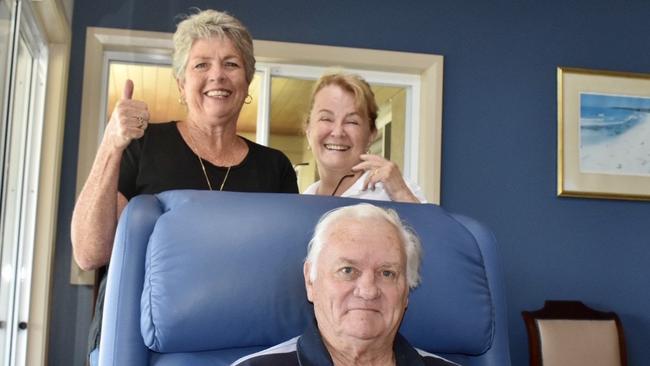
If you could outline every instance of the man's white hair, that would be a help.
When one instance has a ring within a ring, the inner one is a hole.
[[[320,219],[314,230],[314,234],[308,245],[308,252],[305,262],[311,263],[309,277],[312,282],[315,281],[317,274],[317,264],[319,256],[326,242],[326,238],[329,233],[329,229],[336,223],[342,220],[349,219],[382,219],[394,226],[398,233],[406,255],[406,275],[407,283],[410,289],[416,288],[420,281],[420,270],[422,248],[420,241],[415,232],[402,221],[394,210],[381,208],[368,203],[361,203],[355,205],[342,207],[332,210],[324,214]]]

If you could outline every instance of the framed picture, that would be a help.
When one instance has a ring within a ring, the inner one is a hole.
[[[558,196],[564,196],[641,200],[650,200],[650,74],[640,74],[559,67],[557,71],[558,85]]]

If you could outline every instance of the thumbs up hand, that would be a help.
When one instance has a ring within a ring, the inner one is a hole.
[[[146,102],[132,100],[134,85],[130,79],[125,82],[122,98],[116,105],[112,113],[104,135],[104,139],[108,139],[114,147],[119,150],[124,150],[133,139],[137,139],[143,136],[144,132],[147,127],[150,116]]]

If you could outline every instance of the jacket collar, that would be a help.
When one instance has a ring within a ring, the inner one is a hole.
[[[315,318],[308,323],[305,331],[298,340],[297,345],[297,354],[300,366],[332,366],[333,362],[329,353],[323,342],[321,333],[318,329]],[[418,353],[401,334],[397,333],[394,341],[393,348],[397,366],[415,366],[424,365],[424,362]]]

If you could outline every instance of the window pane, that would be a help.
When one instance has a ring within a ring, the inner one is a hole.
[[[111,62],[109,66],[108,98],[107,107],[107,118],[109,118],[117,101],[122,98],[124,86],[127,79],[132,80],[134,84],[133,99],[141,100],[147,103],[152,122],[164,122],[184,119],[186,114],[185,107],[179,103],[179,91],[170,66],[135,63]]]
[[[377,121],[378,134],[371,147],[371,153],[380,155],[395,162],[403,173],[404,157],[404,140],[405,128],[406,106],[406,90],[401,87],[381,86],[371,85],[379,110]]]
[[[261,77],[259,73],[255,73],[254,77],[249,87],[249,93],[251,101],[250,104],[244,104],[239,116],[237,124],[237,133],[242,136],[252,141],[256,141],[257,124],[258,102],[260,98],[260,89]]]
[[[299,188],[301,192],[310,184],[316,180],[315,163],[311,152],[307,148],[307,143],[303,131],[303,125],[308,112],[309,104],[309,97],[314,84],[314,80],[306,80],[294,78],[278,77],[272,77],[271,82],[270,133],[269,140],[269,146],[283,151],[289,158],[296,169],[298,177]]]

